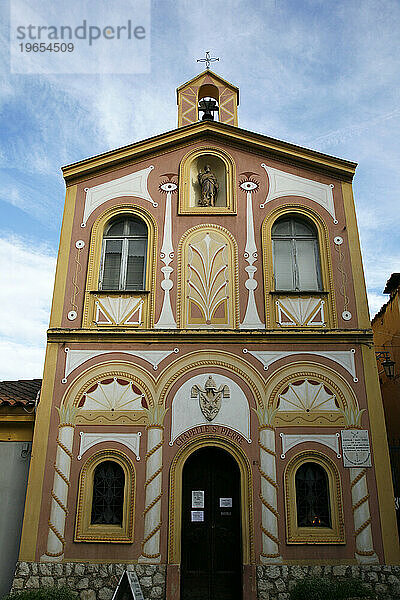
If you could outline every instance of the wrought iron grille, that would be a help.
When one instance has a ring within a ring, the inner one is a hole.
[[[125,478],[123,470],[118,464],[112,461],[105,461],[96,467],[94,475],[92,508],[91,519],[91,524],[107,524],[122,525]]]
[[[297,522],[299,527],[331,527],[331,522],[329,496],[329,486],[327,474],[323,468],[317,464],[313,463],[305,463],[298,468],[295,477],[297,516]]]

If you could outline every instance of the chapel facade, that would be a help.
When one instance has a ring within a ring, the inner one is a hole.
[[[141,583],[145,598],[239,600],[255,599],[270,566],[395,564],[400,561],[385,427],[368,311],[352,190],[356,164],[238,128],[239,89],[208,69],[177,89],[178,129],[62,168],[67,188],[42,389],[35,430],[19,564],[38,566],[40,573],[64,574],[62,564],[90,565],[92,571],[125,564],[148,578]],[[96,587],[93,598],[105,598]]]

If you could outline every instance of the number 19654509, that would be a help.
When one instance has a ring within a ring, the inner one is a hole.
[[[74,43],[49,43],[47,44],[43,42],[41,43],[20,43],[19,46],[21,52],[74,52]]]

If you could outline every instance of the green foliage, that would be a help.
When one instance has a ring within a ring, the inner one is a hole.
[[[352,598],[371,598],[373,594],[359,579],[349,578],[337,580],[319,577],[310,577],[302,580],[296,583],[290,594],[291,600],[344,600]]]
[[[34,589],[26,590],[15,592],[11,594],[4,597],[3,600],[76,600],[76,594],[68,588],[64,587],[60,588],[52,587],[43,587],[39,589]]]

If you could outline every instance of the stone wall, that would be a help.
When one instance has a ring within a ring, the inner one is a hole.
[[[289,600],[289,593],[297,581],[306,577],[313,577],[340,578],[352,577],[361,579],[367,587],[371,589],[379,600],[400,600],[400,566],[370,565],[352,565],[322,566],[318,565],[312,566],[265,565],[257,567],[257,594],[258,600]]]
[[[54,586],[60,587],[65,586],[78,592],[78,599],[83,600],[111,600],[119,580],[127,565],[123,564],[54,563],[18,562],[16,568],[12,591],[24,589]],[[142,565],[136,564],[132,566],[138,577],[145,600],[165,600],[165,581],[166,567],[162,565]]]
[[[359,566],[354,565],[320,566],[307,566],[266,565],[257,567],[257,600],[289,600],[289,592],[297,581],[306,577],[319,577],[340,578],[353,577],[360,578],[373,592],[379,600],[400,600],[400,566],[371,565]],[[123,564],[45,563],[19,562],[17,564],[12,591],[49,586],[67,586],[78,593],[78,600],[111,600],[120,578],[127,565]],[[165,599],[165,583],[166,569],[165,565],[142,565],[136,564],[131,566],[137,574],[145,600],[176,600],[172,598]]]

